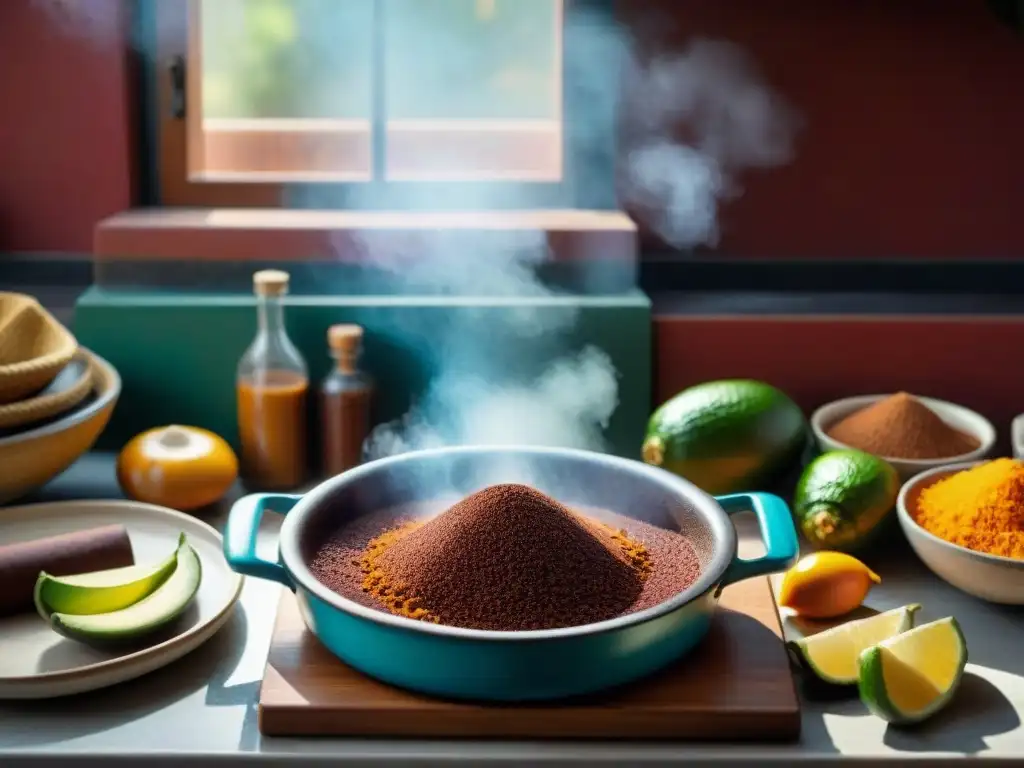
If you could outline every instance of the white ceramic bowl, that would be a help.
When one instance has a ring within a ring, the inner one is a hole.
[[[1019,459],[1024,458],[1024,414],[1018,414],[1011,423],[1011,438],[1014,457]]]
[[[925,530],[914,521],[910,513],[921,490],[947,476],[982,463],[975,461],[947,465],[922,472],[905,482],[898,496],[897,513],[900,524],[910,545],[922,561],[938,576],[956,588],[989,602],[1013,605],[1024,605],[1024,560],[982,553],[946,541]]]
[[[950,426],[977,439],[980,445],[976,450],[957,456],[935,459],[907,459],[883,456],[897,471],[903,481],[925,470],[961,462],[978,461],[988,456],[994,447],[997,435],[994,426],[983,416],[965,407],[945,401],[926,397],[918,397],[920,401],[926,405]],[[832,439],[826,431],[844,418],[891,395],[878,394],[844,398],[821,406],[811,416],[811,427],[818,446],[824,452],[834,450],[848,449],[853,447]]]

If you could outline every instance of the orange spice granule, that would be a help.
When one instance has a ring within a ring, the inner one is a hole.
[[[642,542],[636,541],[631,538],[626,530],[615,530],[603,524],[598,524],[610,531],[612,540],[616,543],[627,560],[639,573],[642,579],[646,579],[653,569],[653,561],[650,553]]]
[[[437,623],[441,620],[424,605],[421,597],[410,593],[407,586],[389,583],[387,575],[378,563],[381,556],[389,547],[422,525],[422,521],[413,521],[387,531],[368,542],[359,563],[363,576],[362,589],[371,594],[392,613],[403,617]],[[587,516],[579,515],[582,523],[601,538],[611,541],[631,567],[636,570],[641,579],[646,579],[653,569],[653,561],[650,553],[643,543],[632,539],[626,530],[613,528]]]
[[[421,522],[413,521],[390,530],[373,539],[367,544],[360,562],[360,566],[364,576],[362,584],[363,590],[374,595],[392,614],[439,624],[439,619],[422,606],[422,600],[417,596],[408,594],[406,587],[389,583],[386,575],[377,562],[387,548],[420,526]]]
[[[956,473],[922,490],[911,514],[918,524],[939,538],[976,551],[1008,557],[1024,559],[1024,462],[1002,457]]]

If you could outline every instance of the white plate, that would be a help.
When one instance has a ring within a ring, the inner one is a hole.
[[[137,563],[159,562],[175,549],[179,533],[184,532],[201,561],[203,577],[194,603],[174,628],[175,635],[155,638],[150,645],[119,653],[96,650],[57,635],[35,613],[0,619],[0,699],[42,699],[90,691],[139,677],[177,660],[209,639],[225,624],[240,595],[243,578],[230,570],[224,558],[220,534],[204,522],[169,508],[128,501],[66,501],[0,509],[0,542],[11,543],[112,524],[123,524],[128,530]]]

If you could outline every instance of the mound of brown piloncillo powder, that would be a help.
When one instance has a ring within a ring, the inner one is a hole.
[[[467,497],[430,522],[398,536],[391,535],[370,544],[363,559],[364,587],[395,613],[461,626],[497,630],[548,629],[574,623],[592,623],[617,616],[636,600],[641,591],[644,570],[627,559],[624,549],[594,523],[589,523],[554,500],[526,485],[494,485]]]
[[[689,542],[681,535],[602,511],[602,520],[575,512],[527,485],[494,485],[470,496],[430,519],[382,512],[345,527],[319,550],[310,567],[319,580],[331,589],[357,602],[403,616],[454,626],[499,631],[549,629],[597,622],[655,605],[690,585],[700,573],[698,558]],[[625,523],[644,532],[643,541],[615,525]]]
[[[830,428],[826,433],[833,439],[852,447],[878,456],[899,459],[938,459],[955,457],[978,449],[979,443],[976,439],[957,430],[947,424],[925,404],[907,392],[899,392],[851,414]]]

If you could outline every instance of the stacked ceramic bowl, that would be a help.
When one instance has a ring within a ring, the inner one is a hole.
[[[59,474],[91,447],[108,421],[120,391],[120,378],[108,363],[78,344],[74,336],[31,296],[14,293],[0,293],[0,468],[0,504],[23,496]]]

